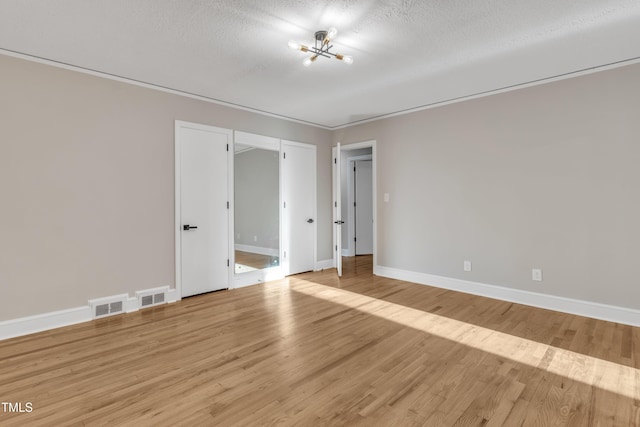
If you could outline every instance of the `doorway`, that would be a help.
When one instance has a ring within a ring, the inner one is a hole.
[[[376,203],[376,140],[344,145],[338,144],[333,150],[333,165],[334,225],[334,247],[335,251],[334,260],[338,275],[342,275],[343,257],[353,257],[357,255],[373,255],[373,265],[377,262],[376,249],[376,229],[375,225]]]
[[[372,160],[357,160],[352,162],[353,166],[353,190],[351,196],[354,200],[352,204],[353,206],[353,221],[349,221],[354,225],[355,233],[353,240],[355,248],[355,255],[373,255],[373,203],[372,172]]]

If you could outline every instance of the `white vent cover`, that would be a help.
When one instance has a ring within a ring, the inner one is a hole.
[[[126,301],[128,298],[128,294],[123,294],[97,299],[89,300],[89,305],[94,319],[97,318],[105,317],[117,314],[124,313]]]
[[[139,308],[144,308],[159,305],[167,302],[167,295],[169,291],[169,287],[160,287],[136,292],[136,296],[138,300],[138,304]]]

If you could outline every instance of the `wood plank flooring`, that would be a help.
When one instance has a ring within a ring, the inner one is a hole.
[[[177,303],[0,342],[0,401],[33,403],[32,413],[7,413],[0,408],[0,426],[50,425],[223,426],[243,425],[484,426],[556,425],[587,426],[640,426],[640,329],[373,276],[370,257],[345,258],[345,276],[338,281],[333,270],[294,276],[280,281],[189,298]]]

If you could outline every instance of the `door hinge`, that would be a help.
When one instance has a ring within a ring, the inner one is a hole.
[[[354,242],[358,241],[357,240],[356,236],[355,238],[354,236]]]
[[[228,153],[229,149],[229,144],[227,144],[226,146],[226,150]]]
[[[286,202],[284,202],[283,205],[284,208],[286,208]]]
[[[231,208],[230,207],[230,203],[231,202],[227,201],[227,209]]]
[[[353,171],[356,172],[356,167],[354,164],[354,168]]]
[[[228,258],[227,263],[227,267],[231,266],[230,265],[230,261]]]
[[[338,249],[337,244],[335,247],[335,251],[339,250]]]
[[[356,207],[356,202],[354,202],[353,206]]]
[[[283,159],[286,159],[286,152],[283,152]]]
[[[337,158],[334,158],[334,164],[337,164]]]
[[[337,207],[337,202],[338,201],[334,202],[334,207],[338,208]]]

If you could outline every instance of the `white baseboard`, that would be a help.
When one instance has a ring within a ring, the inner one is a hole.
[[[169,289],[168,295],[167,299],[168,299],[167,303],[173,303],[178,301],[181,300],[181,295],[179,295],[176,289]]]
[[[526,305],[624,324],[634,326],[640,326],[640,310],[586,301],[510,288],[446,277],[382,266],[374,266],[375,275],[446,289],[487,297]]]
[[[350,250],[348,249],[343,249],[341,250],[341,254],[343,257],[347,257],[351,256],[350,254]]]
[[[235,250],[265,255],[274,256],[279,256],[279,249],[270,248],[254,246],[241,244],[235,244]]]
[[[63,310],[3,321],[0,321],[0,340],[12,338],[81,323],[93,320],[91,309],[89,303],[88,305]],[[125,302],[125,313],[133,312],[139,310],[138,299],[134,297],[128,297]],[[170,289],[167,295],[167,302],[172,303],[181,299],[178,293],[175,289]]]
[[[315,265],[315,270],[313,271],[320,271],[326,269],[334,268],[335,266],[334,259],[326,259],[328,260],[317,261]]]
[[[67,326],[92,320],[91,310],[88,305],[84,306],[57,311],[10,320],[0,322],[0,340],[17,337],[60,327]]]

